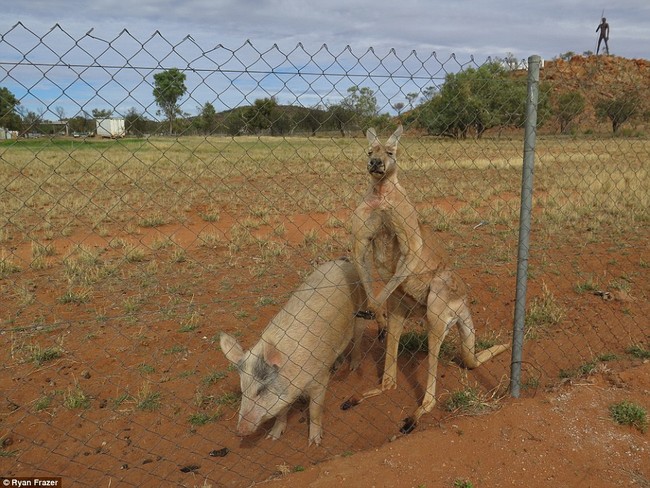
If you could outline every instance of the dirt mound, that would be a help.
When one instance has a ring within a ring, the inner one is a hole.
[[[650,385],[650,362],[646,362],[618,373],[605,369],[595,375],[569,383],[538,397],[521,400],[511,399],[505,401],[501,410],[488,416],[452,417],[441,420],[438,428],[412,434],[374,450],[366,451],[313,466],[303,472],[292,474],[268,485],[288,487],[316,487],[339,486],[362,487],[389,486],[475,486],[488,487],[521,486],[523,479],[528,487],[567,486],[603,487],[608,486],[650,486],[650,465],[645,461],[650,445],[648,434],[629,427],[616,424],[609,416],[609,405],[627,400],[646,406]]]
[[[642,59],[630,59],[614,56],[592,56],[574,56],[567,60],[561,59],[546,61],[540,72],[540,81],[550,86],[552,103],[561,94],[571,92],[578,92],[583,95],[586,103],[585,112],[580,120],[582,124],[595,125],[597,121],[595,114],[595,105],[601,100],[613,100],[633,96],[638,104],[636,121],[647,121],[650,114],[650,61]]]

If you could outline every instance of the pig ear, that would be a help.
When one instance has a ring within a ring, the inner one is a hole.
[[[278,368],[282,366],[284,359],[283,354],[277,349],[276,345],[266,342],[264,345],[264,358],[267,363]]]
[[[403,128],[400,124],[395,131],[391,136],[386,143],[386,146],[395,149],[397,146],[399,139],[403,132]]]
[[[371,147],[379,145],[380,143],[377,137],[376,132],[374,128],[368,128],[366,132],[366,136],[369,144]]]
[[[222,332],[220,338],[220,346],[222,351],[228,360],[236,365],[241,360],[244,354],[244,351],[235,338],[227,334]]]

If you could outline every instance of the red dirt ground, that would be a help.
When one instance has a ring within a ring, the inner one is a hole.
[[[578,487],[649,486],[650,474],[650,438],[635,429],[614,424],[608,416],[608,406],[626,399],[647,405],[650,392],[650,361],[621,372],[606,371],[531,399],[504,399],[498,412],[482,416],[466,417],[440,416],[438,425],[424,432],[417,432],[375,449],[323,463],[269,484],[273,486],[317,488],[335,486],[374,487],[392,486],[409,487],[451,487],[462,481],[469,481],[476,487],[528,486],[533,487],[564,486]]]
[[[344,400],[376,385],[381,373],[383,345],[375,341],[376,325],[370,321],[363,341],[367,355],[358,371],[350,373],[344,368],[335,374],[328,389],[322,446],[307,447],[306,403],[298,403],[290,413],[287,432],[276,443],[264,438],[264,432],[242,440],[236,436],[237,406],[226,399],[239,391],[239,380],[217,348],[219,331],[237,332],[243,345],[250,346],[299,281],[299,270],[286,266],[295,256],[280,259],[258,278],[246,271],[258,262],[255,246],[233,259],[222,242],[208,249],[193,241],[206,228],[225,235],[228,221],[209,225],[191,217],[183,228],[166,227],[146,232],[171,235],[188,253],[188,261],[168,267],[159,255],[155,274],[149,267],[154,258],[130,265],[93,294],[92,306],[57,303],[62,286],[51,269],[25,271],[39,303],[51,304],[51,314],[71,321],[48,327],[47,317],[18,317],[33,327],[1,331],[4,349],[0,379],[1,476],[62,476],[66,486],[247,486],[266,481],[272,486],[396,486],[455,487],[466,481],[477,487],[524,486],[570,486],[574,487],[650,486],[650,435],[612,422],[607,409],[615,401],[630,400],[650,410],[650,364],[624,352],[632,344],[650,345],[648,294],[650,279],[638,269],[648,262],[647,236],[637,236],[625,245],[602,241],[578,246],[570,241],[544,253],[543,269],[540,257],[530,262],[537,275],[530,280],[530,298],[537,297],[546,283],[567,312],[562,324],[528,340],[524,352],[522,399],[511,399],[506,393],[511,361],[507,352],[471,372],[447,358],[439,368],[438,405],[409,436],[398,435],[400,422],[415,409],[422,396],[426,372],[423,353],[400,359],[397,389],[343,412],[339,407]],[[485,272],[480,261],[498,242],[486,233],[468,250],[462,249],[464,266],[458,271],[471,287],[472,307],[478,335],[510,341],[514,283],[511,262]],[[630,294],[611,289],[613,300],[607,301],[592,293],[577,293],[573,287],[591,270],[604,280],[624,275],[632,282]],[[469,387],[480,389],[489,409],[477,417],[442,409],[450,393]],[[324,215],[286,217],[287,240],[299,254],[302,239],[310,229],[323,230]],[[48,347],[57,344],[64,354],[41,365],[27,359],[32,346]],[[76,235],[69,239],[99,248],[108,263],[117,252],[105,242]],[[81,389],[89,400],[88,408],[65,408],[66,398]],[[617,358],[599,359],[594,372],[579,375],[575,370],[605,352]],[[158,405],[150,411],[136,406],[149,393],[157,394]],[[141,298],[137,314],[125,313],[122,303],[129,297]],[[199,413],[214,416],[204,425],[191,425],[188,416]],[[181,331],[178,324],[194,313],[197,318],[191,331]],[[254,303],[259,295],[275,298],[269,307]],[[223,374],[215,381],[204,380],[215,370]],[[154,236],[144,234],[137,240],[148,245]],[[37,409],[37,402],[47,396],[51,404]],[[59,242],[58,260],[70,242]]]

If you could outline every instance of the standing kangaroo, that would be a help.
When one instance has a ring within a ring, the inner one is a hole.
[[[422,415],[431,411],[435,405],[436,379],[440,347],[450,328],[456,323],[461,337],[461,355],[464,365],[472,370],[490,358],[508,349],[508,345],[495,345],[476,354],[475,347],[475,331],[469,308],[466,287],[451,267],[449,258],[430,227],[419,223],[417,212],[397,178],[396,149],[403,129],[400,125],[384,145],[380,143],[374,129],[367,130],[369,146],[367,167],[370,177],[370,184],[363,200],[353,213],[352,224],[354,262],[368,298],[368,307],[383,328],[387,328],[387,347],[381,387],[364,393],[363,398],[369,398],[396,387],[398,346],[406,318],[412,316],[425,317],[428,340],[428,380],[423,402],[411,418],[406,420],[401,432],[410,432]],[[375,298],[372,284],[372,265],[386,285]]]

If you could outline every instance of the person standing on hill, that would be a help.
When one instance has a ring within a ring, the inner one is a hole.
[[[603,17],[601,22],[597,28],[596,32],[600,31],[599,39],[598,41],[596,54],[598,55],[601,43],[604,39],[605,43],[605,52],[608,56],[609,54],[608,42],[609,36],[609,25],[606,21],[606,17]]]

